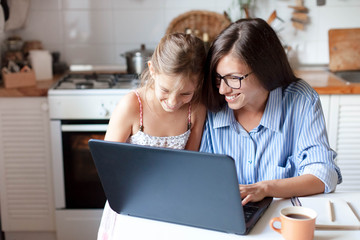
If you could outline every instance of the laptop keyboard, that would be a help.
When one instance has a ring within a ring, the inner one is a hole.
[[[243,207],[245,219],[245,222],[247,222],[252,218],[254,214],[258,211],[259,207],[256,206],[247,205],[243,206]]]

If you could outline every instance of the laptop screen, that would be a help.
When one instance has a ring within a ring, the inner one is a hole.
[[[181,150],[148,147],[125,143],[111,142],[91,139],[88,143],[101,181],[110,206],[116,213],[157,220],[231,233],[242,234],[247,234],[234,160],[230,156]]]

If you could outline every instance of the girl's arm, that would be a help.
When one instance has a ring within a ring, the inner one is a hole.
[[[191,133],[185,148],[187,150],[198,151],[199,149],[203,131],[205,121],[206,117],[206,113],[207,111],[205,106],[201,104],[198,104],[194,110],[192,114],[192,122]]]
[[[316,194],[323,193],[325,189],[325,185],[320,179],[313,175],[309,174],[305,174],[300,176],[290,178],[282,179],[271,180],[258,182],[254,184],[244,185],[239,185],[243,205],[251,201],[259,201],[268,196],[272,197],[285,198],[289,198],[295,196],[304,196]]]
[[[105,140],[109,141],[124,142],[132,135],[134,122],[139,120],[139,104],[136,96],[134,92],[130,92],[130,93],[124,96],[119,102],[113,112],[111,116],[105,137]]]

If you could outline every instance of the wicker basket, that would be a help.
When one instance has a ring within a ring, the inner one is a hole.
[[[170,23],[167,29],[166,34],[178,32],[186,32],[186,29],[191,29],[192,34],[194,34],[203,40],[204,33],[207,33],[209,38],[209,42],[212,42],[219,33],[228,26],[231,22],[227,17],[223,15],[216,12],[199,10],[195,10],[186,12],[173,19]]]

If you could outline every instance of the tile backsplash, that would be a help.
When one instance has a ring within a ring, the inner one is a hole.
[[[41,40],[45,49],[61,52],[61,60],[71,64],[121,65],[125,65],[125,60],[120,54],[138,48],[144,42],[148,48],[154,48],[166,31],[167,27],[173,18],[189,10],[208,10],[222,13],[230,8],[233,17],[233,8],[234,0],[104,0],[31,0],[31,4],[25,27],[16,31],[1,33],[2,38],[12,35],[19,35],[25,40]],[[293,11],[288,5],[295,5],[295,0],[253,0],[250,14],[255,17],[259,17],[266,20],[275,9],[279,18],[284,19],[283,29],[279,31],[279,35],[284,44],[291,46],[298,61],[303,64],[325,64],[329,62],[327,31],[332,28],[347,28],[360,27],[360,1],[354,0],[327,0],[325,6],[316,6],[316,0],[305,0],[305,5],[309,10],[310,21],[304,31],[296,30],[292,27],[290,19]]]

